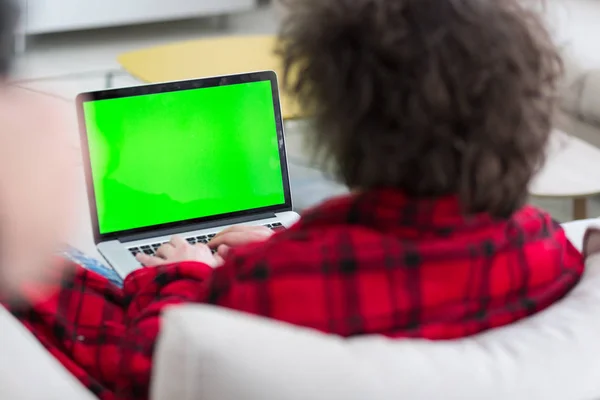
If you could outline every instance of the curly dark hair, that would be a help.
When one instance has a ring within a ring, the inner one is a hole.
[[[556,104],[558,80],[563,72],[558,52],[538,14],[516,0],[287,0],[288,14],[282,26],[278,50],[285,68],[284,86],[315,119],[316,125],[312,139],[313,150],[326,159],[333,160],[340,179],[353,189],[395,188],[416,199],[458,194],[465,213],[485,212],[495,217],[507,217],[524,204],[528,195],[528,184],[543,162]]]

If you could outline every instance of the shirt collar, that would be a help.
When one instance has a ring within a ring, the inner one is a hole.
[[[470,230],[484,227],[497,222],[487,214],[479,214],[469,215],[464,212],[457,196],[445,196],[437,198],[411,198],[396,190],[386,189],[381,189],[352,194],[332,199],[309,211],[303,217],[303,221],[312,225],[360,225],[380,231],[395,232],[405,231],[430,232],[446,235],[455,230]]]

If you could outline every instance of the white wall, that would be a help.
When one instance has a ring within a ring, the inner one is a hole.
[[[557,37],[559,43],[570,44],[574,55],[584,67],[600,67],[600,0],[548,0],[548,8],[547,12],[549,23]]]
[[[124,25],[147,22],[224,14],[248,10],[256,6],[256,0],[110,0],[20,0],[24,13],[23,21],[25,33],[32,34],[86,29],[109,26]]]

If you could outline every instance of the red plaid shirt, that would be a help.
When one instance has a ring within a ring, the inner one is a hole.
[[[53,297],[35,304],[27,311],[12,311],[70,371],[101,399],[147,399],[152,365],[152,357],[163,309],[176,304],[197,302],[210,303],[345,336],[368,334],[436,339],[459,338],[516,321],[543,309],[564,296],[579,280],[583,270],[582,256],[569,242],[561,228],[545,213],[527,206],[506,220],[494,220],[485,215],[463,217],[456,200],[450,198],[434,201],[411,201],[392,191],[381,191],[335,199],[306,214],[297,225],[265,242],[236,250],[222,267],[213,270],[206,265],[190,262],[136,271],[126,279],[123,290],[114,287],[106,279],[77,267],[62,272],[61,283]]]

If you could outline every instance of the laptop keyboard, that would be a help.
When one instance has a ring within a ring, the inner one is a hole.
[[[142,253],[153,256],[157,253],[156,252],[161,245],[168,243],[169,242],[159,242],[157,243],[149,244],[141,246],[128,248],[128,249],[133,256],[135,256],[140,253]],[[207,244],[216,234],[209,234],[205,235],[186,237],[185,240],[189,243],[193,245],[199,243]],[[264,226],[273,230],[274,231],[278,231],[285,230],[285,227],[281,223],[277,222],[270,224],[265,224]],[[216,250],[212,250],[213,254],[217,251]]]

